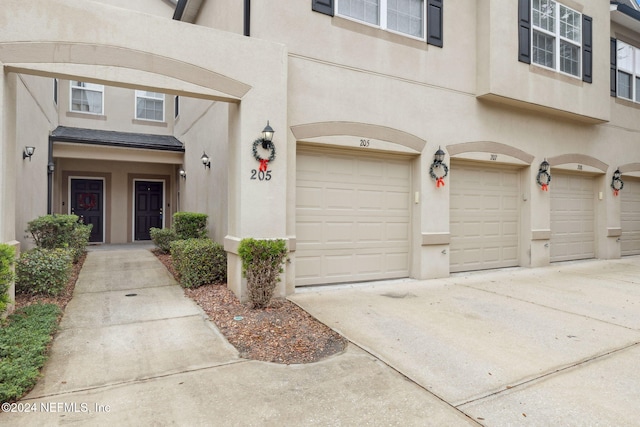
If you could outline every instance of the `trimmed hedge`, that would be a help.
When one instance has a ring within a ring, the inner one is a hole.
[[[32,294],[58,295],[64,289],[70,278],[72,271],[72,262],[73,260],[72,251],[65,249],[45,249],[38,248],[22,253],[16,264],[16,291],[23,293]]]
[[[62,311],[55,304],[35,304],[21,308],[6,319],[6,326],[0,328],[0,402],[15,401],[31,389],[37,382],[40,370],[45,363],[47,347],[53,334],[57,328],[57,320]]]
[[[26,232],[30,232],[38,248],[48,249],[65,248],[71,249],[74,263],[78,261],[85,252],[89,241],[92,225],[86,225],[78,222],[79,217],[76,215],[64,215],[55,214],[41,216],[29,222]]]
[[[249,294],[249,298],[254,308],[265,308],[269,303],[273,295],[276,285],[280,280],[279,274],[283,272],[282,266],[288,254],[285,241],[281,239],[273,240],[258,240],[250,238],[246,238],[241,241],[238,249],[238,253],[242,260],[242,265],[243,273],[247,280],[247,285]]]
[[[226,283],[227,259],[226,253],[222,245],[214,242],[208,239],[187,239],[185,240],[177,240],[171,243],[171,254],[175,268],[179,275],[181,285],[187,288],[198,287],[205,284],[222,283]]]
[[[151,227],[150,230],[150,236],[154,244],[164,253],[169,253],[171,249],[171,243],[177,239],[177,235],[173,229],[167,228],[162,229]]]
[[[7,306],[10,301],[8,293],[9,288],[14,279],[14,274],[12,268],[15,261],[15,249],[9,245],[0,243],[0,315],[4,312]]]
[[[207,221],[208,215],[203,213],[185,212],[176,212],[173,216],[173,228],[178,238],[181,239],[203,238],[207,237]]]

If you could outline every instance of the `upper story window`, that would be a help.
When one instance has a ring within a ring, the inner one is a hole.
[[[536,64],[578,77],[581,77],[582,23],[582,17],[580,13],[552,0],[532,0],[532,62]]]
[[[155,92],[136,90],[136,108],[135,115],[136,119],[159,121],[164,121],[164,94]]]
[[[361,21],[385,29],[422,39],[425,38],[425,0],[337,0],[337,11],[339,15]]]
[[[616,49],[617,55],[617,96],[640,102],[640,49],[618,40]]]
[[[104,106],[103,98],[104,86],[102,85],[77,81],[71,81],[71,111],[98,114],[103,114]]]

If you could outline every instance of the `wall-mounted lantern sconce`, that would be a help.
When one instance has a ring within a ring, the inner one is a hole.
[[[264,149],[268,149],[271,147],[273,136],[275,132],[271,127],[269,124],[268,120],[266,125],[262,132],[262,146]]]
[[[179,174],[181,178],[186,179],[186,172],[182,167],[179,171]]]
[[[31,146],[25,146],[24,150],[23,151],[23,160],[27,158],[31,161],[31,158],[34,153],[35,149],[35,147]]]
[[[261,137],[256,139],[253,143],[252,148],[252,152],[254,159],[260,162],[259,171],[262,172],[266,172],[268,169],[269,162],[274,161],[276,156],[275,151],[275,147],[272,141],[275,131],[271,127],[268,120],[267,124],[263,130]],[[258,150],[259,145],[264,150],[268,150],[270,156],[267,158],[262,157]]]
[[[549,172],[550,165],[545,158],[541,164],[540,164],[536,179],[538,185],[541,187],[542,191],[548,191],[549,186],[551,181],[551,176]]]
[[[48,173],[51,174],[54,172],[55,168],[55,166],[53,162],[49,162],[51,163],[48,163],[47,168]]]
[[[430,167],[430,175],[436,182],[436,186],[437,188],[445,186],[444,178],[448,175],[448,166],[444,162],[445,154],[443,150],[439,147],[439,149],[435,152],[434,156],[434,160]],[[439,175],[434,172],[437,170],[441,171],[441,174]]]
[[[203,153],[202,157],[201,155],[201,160],[205,168],[211,168],[211,164],[209,156],[204,152]]]
[[[619,191],[623,189],[624,183],[621,178],[621,173],[619,169],[619,167],[613,174],[611,185],[611,187],[613,190],[614,196],[618,196],[619,192]]]

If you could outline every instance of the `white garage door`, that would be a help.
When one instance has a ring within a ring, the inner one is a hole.
[[[508,267],[520,265],[518,260],[520,180],[518,170],[492,164],[485,166],[468,165],[462,162],[452,162],[450,185],[450,229],[451,233],[450,254],[450,271],[455,272]]]
[[[296,242],[296,286],[408,277],[409,273],[410,200],[411,167],[408,159],[400,157],[367,155],[356,153],[299,147],[297,157]]]
[[[622,230],[621,243],[621,253],[623,256],[634,255],[640,255],[640,180],[635,180],[624,177],[624,189],[618,194],[621,199],[621,226]]]
[[[595,258],[594,216],[594,179],[590,176],[557,173],[552,173],[552,181],[550,186],[551,222],[550,258],[551,262]]]

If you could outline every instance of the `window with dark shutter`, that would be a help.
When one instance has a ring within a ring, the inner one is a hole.
[[[531,47],[531,9],[530,0],[518,0],[518,23],[519,27],[518,32],[518,57],[519,61],[529,64],[531,63],[531,57],[530,53]]]
[[[582,78],[584,82],[592,83],[592,18],[583,14],[582,19],[582,29],[583,59],[583,63],[582,67],[583,74]]]
[[[617,94],[617,41],[615,38],[611,38],[610,41],[610,95],[616,98]]]
[[[331,16],[334,16],[334,0],[312,0],[312,10],[321,13]]]
[[[428,0],[427,5],[427,43],[439,47],[443,47],[443,0]]]

